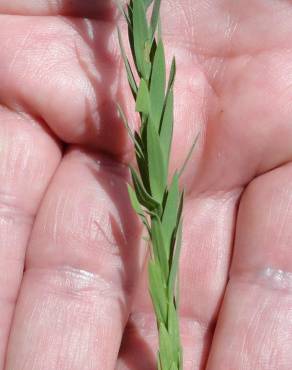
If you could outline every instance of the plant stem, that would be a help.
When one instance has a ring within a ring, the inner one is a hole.
[[[177,278],[182,236],[182,215],[184,192],[179,189],[179,171],[175,172],[169,184],[169,163],[173,133],[173,88],[176,71],[175,59],[172,63],[168,81],[166,84],[166,66],[163,42],[160,31],[160,0],[131,0],[125,9],[119,5],[128,25],[128,33],[133,62],[136,69],[134,74],[125,52],[120,31],[119,38],[122,56],[124,61],[130,87],[136,103],[136,111],[139,115],[141,123],[139,131],[131,132],[127,120],[119,106],[119,111],[135,147],[135,151],[138,168],[138,172],[131,168],[133,187],[128,186],[129,194],[133,208],[140,217],[148,232],[150,242],[149,281],[149,288],[156,317],[159,340],[159,347],[157,363],[158,370],[183,370],[183,360],[179,326],[178,287]],[[146,13],[151,4],[152,10],[150,22],[147,21]],[[139,76],[137,82],[135,76]]]

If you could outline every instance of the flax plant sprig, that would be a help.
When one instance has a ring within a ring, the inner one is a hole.
[[[174,104],[173,89],[176,71],[175,59],[172,60],[168,81],[166,77],[166,65],[163,40],[161,36],[160,19],[159,15],[161,0],[131,0],[125,8],[118,2],[119,8],[127,21],[129,43],[136,72],[134,74],[124,48],[120,30],[118,34],[121,52],[127,73],[128,80],[136,105],[136,111],[139,115],[141,123],[139,131],[132,132],[122,109],[118,106],[119,111],[133,143],[138,167],[138,172],[131,168],[133,187],[127,186],[132,206],[141,219],[149,234],[150,258],[148,267],[149,277],[149,288],[156,317],[159,336],[159,347],[157,363],[158,370],[183,370],[183,360],[179,326],[178,287],[177,281],[179,260],[182,238],[182,213],[184,197],[184,192],[179,189],[179,178],[190,155],[180,171],[176,171],[168,184],[169,170],[169,163],[173,133],[173,116]],[[152,11],[149,23],[147,19],[147,10],[152,4]],[[191,153],[196,143],[191,148]]]

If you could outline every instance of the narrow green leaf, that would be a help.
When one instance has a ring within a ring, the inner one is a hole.
[[[167,89],[164,105],[162,116],[161,124],[160,125],[159,132],[161,139],[161,143],[166,163],[167,169],[169,165],[169,160],[171,147],[173,134],[173,119],[174,121],[173,112],[173,86],[176,73],[176,65],[175,58],[173,58],[170,71]]]
[[[163,44],[161,40],[157,46],[154,58],[151,77],[150,90],[150,98],[152,110],[151,115],[153,121],[158,131],[159,129],[160,121],[164,103],[166,76],[165,57]]]
[[[161,356],[159,350],[158,352],[158,369],[160,370],[164,370],[162,366],[163,366]]]
[[[144,51],[144,69],[145,77],[144,75],[145,80],[149,81],[151,73],[152,67],[152,62],[150,59],[151,50],[151,46],[152,44],[147,40],[145,44]]]
[[[163,278],[161,270],[159,265],[154,261],[149,261],[148,269],[149,273],[149,288],[151,296],[157,317],[159,322],[166,322],[167,318],[167,298],[165,290],[162,285],[161,282]]]
[[[144,215],[142,208],[139,202],[135,192],[130,185],[127,185],[128,192],[131,202],[133,208],[138,215]]]
[[[128,11],[128,15],[130,20],[130,24],[128,27],[128,38],[131,50],[132,57],[134,61],[137,72],[138,72],[137,62],[135,52],[134,40],[133,23],[133,0],[130,0],[128,6],[127,5]]]
[[[150,6],[153,1],[154,0],[143,0],[145,5],[146,9]]]
[[[176,283],[174,277],[174,281],[173,286],[174,284],[173,290],[173,292],[175,288],[174,296],[174,300],[177,308],[179,307],[179,300],[180,296],[179,283],[180,276],[179,275],[179,259],[181,251],[182,237],[182,225],[183,221],[182,218],[182,214],[184,202],[184,190],[181,194],[179,207],[178,211],[177,222],[177,228],[175,242],[176,244],[172,258],[175,257],[175,262],[177,259],[176,273],[175,271],[176,279]],[[175,251],[178,255],[176,258],[175,255]]]
[[[151,234],[151,229],[148,221],[139,202],[135,192],[130,185],[127,185],[129,195],[132,207],[137,214],[140,218],[142,222],[145,226],[149,234]]]
[[[159,17],[157,28],[157,39],[159,42],[162,38],[162,30],[161,21]]]
[[[178,369],[177,365],[173,362],[171,367],[170,370],[178,370]]]
[[[185,194],[184,190],[183,190],[180,195],[180,199],[178,211],[177,222],[177,226],[178,228],[179,224],[181,221],[182,214],[184,202],[184,198]]]
[[[143,153],[143,148],[140,147],[140,145],[136,139],[135,137],[135,141],[136,140],[134,144],[136,157],[136,158],[138,162],[138,159],[144,162],[145,160],[144,151]],[[142,172],[141,175],[143,178]],[[146,190],[148,190],[147,187]],[[139,170],[140,172],[140,167]]]
[[[167,183],[167,169],[158,134],[152,122],[150,121],[147,127],[147,150],[148,158],[149,174],[149,178],[152,195],[160,204],[163,198]]]
[[[171,67],[169,75],[168,85],[167,90],[167,94],[166,94],[167,96],[169,92],[173,87],[176,74],[176,61],[174,57],[172,60],[172,62]]]
[[[145,189],[143,184],[135,170],[131,167],[130,168],[133,182],[135,191],[138,199],[140,203],[141,204],[148,209],[151,210],[159,209],[160,205],[154,198],[149,195]]]
[[[134,144],[135,140],[135,139],[131,129],[128,123],[128,121],[123,111],[123,110],[119,104],[120,103],[116,103],[117,108],[120,118],[121,118],[124,125],[130,137]]]
[[[146,42],[149,38],[149,33],[147,21],[146,16],[146,12],[145,5],[143,0],[133,0],[133,36],[134,48],[136,60],[138,71],[140,76],[146,78],[145,64],[145,60],[144,55]]]
[[[179,172],[179,178],[182,175],[187,166],[197,143],[200,135],[200,132],[196,137],[190,149],[186,158],[182,167]]]
[[[124,9],[124,8],[120,0],[115,0],[115,2],[120,12],[124,17],[126,20],[128,24],[128,26],[131,26],[131,22],[129,16]]]
[[[153,248],[153,252],[156,259],[159,263],[161,267],[162,273],[163,271],[164,281],[166,282],[168,278],[169,272],[169,264],[168,257],[169,255],[167,246],[165,243],[162,227],[162,225],[159,218],[155,215],[155,216],[151,218],[151,233]]]
[[[135,130],[134,136],[137,142],[142,149],[143,147],[143,155],[148,154],[144,152],[145,148],[145,146],[142,140],[142,138],[137,130],[136,132]]]
[[[144,148],[144,144],[136,131],[135,136],[135,137],[140,146],[143,148],[143,155],[137,155],[139,153],[136,153],[136,158],[137,163],[141,177],[143,179],[143,183],[145,190],[149,193],[147,194],[151,194],[151,190],[150,186],[148,169],[147,154],[146,150]]]
[[[176,363],[179,363],[180,342],[179,337],[179,324],[178,313],[174,305],[174,301],[170,301],[168,307],[168,316],[167,325],[168,331],[172,339],[173,351],[173,359],[174,357]]]
[[[135,147],[135,151],[137,156],[143,158],[144,158],[143,148],[140,141],[137,140],[137,137],[136,132],[134,136],[133,133],[130,127],[127,119],[121,107],[118,103],[116,103],[117,105],[118,111],[123,123]]]
[[[157,27],[159,20],[159,14],[160,10],[161,0],[154,0],[153,13],[152,11],[151,22],[151,41],[154,38]]]
[[[118,38],[122,56],[126,70],[128,79],[134,98],[136,98],[137,93],[138,89],[137,84],[135,80],[134,75],[132,70],[128,59],[126,55],[122,39],[121,33],[119,27],[118,28]]]
[[[177,214],[179,203],[179,195],[180,197],[179,191],[178,176],[176,172],[173,177],[172,181],[167,197],[162,218],[162,225],[164,232],[165,242],[167,246],[171,244],[172,237],[177,225]]]
[[[173,119],[174,121],[173,112],[173,92],[174,91],[170,90],[167,96],[166,104],[164,110],[160,128],[160,134],[161,144],[167,168],[168,170],[169,164],[171,147],[172,143],[173,133]]]
[[[172,365],[173,361],[172,345],[170,336],[169,335],[163,323],[161,323],[159,327],[159,355],[162,367],[162,369],[170,369]]]
[[[170,265],[171,265],[169,276],[168,287],[168,295],[170,298],[173,297],[174,293],[175,283],[177,278],[179,263],[179,259],[181,251],[182,239],[182,220],[180,219],[176,234],[175,243],[175,247],[174,251]]]
[[[147,84],[144,79],[141,79],[138,91],[136,102],[136,111],[138,112],[146,114],[144,115],[149,115],[150,113],[150,108],[151,106],[149,93]]]

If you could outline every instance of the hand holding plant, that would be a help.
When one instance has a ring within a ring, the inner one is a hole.
[[[136,258],[140,254],[137,225],[127,194],[128,170],[125,165],[129,147],[125,145],[125,132],[113,104],[122,97],[130,101],[122,80],[116,46],[116,8],[110,0],[12,0],[0,0],[0,7],[0,237],[0,296],[1,300],[0,369],[75,370],[154,370],[157,350],[153,338],[156,332],[149,315],[152,309],[147,289],[138,289],[138,299],[132,304],[135,287],[141,273]],[[163,199],[167,200],[172,188],[175,163],[182,163],[192,139],[201,129],[201,142],[181,181],[187,188],[184,200],[183,245],[180,256],[181,293],[179,301],[184,370],[290,370],[292,361],[291,294],[291,218],[291,147],[292,127],[291,92],[292,10],[290,1],[236,0],[163,0],[161,10],[163,40],[167,49],[176,56],[175,103],[176,115],[170,175],[165,183]],[[134,204],[150,227],[156,222],[156,229],[150,236],[164,234],[163,217],[162,185],[145,180],[139,169],[151,170],[139,148],[148,148],[147,128],[144,134],[134,135],[134,144],[142,160],[136,174],[144,192],[138,197],[134,186]],[[146,120],[151,84],[147,77],[156,53],[150,53],[150,58],[137,60],[141,77],[130,57],[136,84],[130,79],[136,98],[141,97],[137,115]],[[163,263],[172,249],[158,250],[165,255],[157,255],[151,246],[151,265],[162,268],[167,287],[169,265]],[[160,323],[166,342],[174,343],[162,304]],[[180,358],[176,350],[159,362],[176,367]],[[167,305],[178,307],[176,290],[172,296],[165,293]],[[156,50],[164,50],[159,45],[159,26],[156,33]],[[165,101],[170,75],[165,75]],[[163,154],[160,130],[154,125]],[[154,123],[159,110],[151,113]],[[167,346],[159,354],[168,353]],[[149,22],[152,8],[148,7]],[[122,31],[123,41],[128,36]]]

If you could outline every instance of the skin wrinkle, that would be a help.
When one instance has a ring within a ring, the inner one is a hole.
[[[3,172],[5,171],[7,177],[13,179],[16,175],[15,170],[15,166],[18,170],[17,164],[20,164],[20,169],[23,173],[26,168],[28,170],[27,164],[32,156],[31,155],[31,142],[27,139],[30,139],[29,135],[17,133],[13,138],[9,137],[9,132],[4,126],[4,132],[2,138],[2,157],[4,157],[1,164],[1,169]],[[12,146],[13,150],[9,150],[10,146]],[[2,189],[5,185],[5,183],[2,183]]]
[[[49,294],[61,294],[76,299],[77,301],[84,302],[84,298],[89,303],[95,301],[97,297],[101,296],[107,299],[113,300],[124,301],[121,291],[121,287],[114,282],[108,279],[104,279],[100,274],[83,270],[70,266],[61,265],[63,266],[48,269],[42,268],[30,268],[29,273],[34,275],[35,282],[44,286],[44,290]]]
[[[277,351],[273,357],[273,351],[269,351],[269,344],[279,337],[278,329],[282,320],[281,313],[281,305],[279,301],[274,309],[275,313],[268,329],[261,332],[261,338],[259,338],[260,348],[258,351],[256,351],[254,359],[251,361],[250,366],[252,368],[257,365],[265,368],[267,367],[273,369],[280,364],[278,360]],[[263,311],[263,317],[265,312],[270,309],[264,305],[265,309]],[[260,316],[257,321],[258,325],[260,325]],[[271,347],[274,348],[274,342]],[[256,333],[259,330],[255,330]],[[265,317],[262,318],[264,321]]]
[[[34,215],[32,212],[29,212],[18,205],[17,199],[16,195],[9,194],[5,192],[5,194],[2,190],[0,193],[0,215],[2,222],[14,222],[12,223],[19,222],[24,223],[29,225],[33,225]]]
[[[112,121],[116,124],[117,118],[117,114],[115,114],[115,105],[111,110],[110,117],[108,111],[108,105],[114,105],[115,95],[116,95],[119,82],[117,76],[116,67],[120,58],[117,49],[116,41],[113,37],[113,24],[104,21],[99,23],[99,28],[103,29],[104,39],[101,43],[99,53],[93,47],[92,58],[84,59],[83,53],[80,53],[79,48],[76,48],[77,59],[81,68],[84,72],[88,82],[93,92],[91,100],[85,99],[85,110],[86,118],[85,120],[86,126],[92,126],[92,129],[96,131],[94,136],[104,136],[105,132],[104,121]],[[88,25],[85,21],[85,33],[81,27],[76,29],[82,36],[83,42],[90,46],[97,37],[97,30],[93,28],[94,33],[92,39],[92,32],[88,33]],[[99,86],[107,86],[107,89],[103,95],[95,94]],[[122,137],[123,133],[120,132],[120,127],[115,124],[112,128],[119,131],[115,135]],[[126,149],[121,150],[126,153],[129,148],[124,144],[118,146]],[[111,153],[115,155],[120,153]],[[98,95],[99,99],[95,99]],[[95,104],[91,104],[94,100]]]
[[[262,287],[265,289],[270,289],[273,291],[289,295],[292,293],[292,272],[286,271],[270,266],[257,271],[243,271],[239,273],[233,274],[231,276],[232,281],[239,282],[245,284],[257,285]]]
[[[102,241],[106,240],[108,245],[112,246],[113,255],[118,255],[117,244],[111,235],[110,217],[105,213],[97,211],[95,207],[90,208],[89,216],[83,219],[81,214],[78,212],[79,206],[76,204],[77,209],[72,209],[71,213],[73,214],[71,229],[72,227],[72,232],[78,228],[80,224],[84,224],[82,237],[81,238],[84,245],[84,243],[89,247],[91,247],[93,241],[103,245]],[[60,233],[59,229],[62,228],[66,219],[68,207],[71,208],[71,197],[67,194],[57,196],[57,201],[52,199],[52,206],[55,210],[55,214],[53,228],[53,239],[54,243],[59,244],[60,242],[57,237]],[[99,198],[99,202],[106,204],[106,194],[104,191]],[[51,229],[51,221],[48,219],[48,228]],[[93,189],[88,187],[88,193],[92,193]],[[124,242],[126,237],[123,234]],[[71,236],[74,237],[74,232]]]
[[[60,244],[60,241],[57,236],[61,234],[60,231],[65,223],[68,209],[72,215],[72,219],[70,227],[68,231],[74,239],[74,230],[81,228],[83,231],[81,236],[78,236],[84,245],[93,249],[93,245],[97,243],[102,246],[102,245],[106,244],[107,246],[104,250],[110,249],[112,256],[119,257],[119,252],[117,242],[112,234],[111,217],[106,212],[102,212],[103,207],[106,211],[106,206],[108,199],[106,192],[102,192],[99,197],[99,210],[97,211],[95,207],[91,207],[89,213],[84,217],[78,212],[79,208],[78,204],[73,208],[71,204],[71,197],[67,194],[60,195],[57,199],[57,204],[55,207],[55,199],[52,206],[55,210],[55,213],[53,229],[53,240],[56,244]],[[127,242],[123,231],[121,234],[122,242]],[[87,193],[91,194],[93,189],[89,188]],[[119,227],[121,227],[121,222],[119,221]],[[51,228],[50,221],[48,227]]]
[[[18,48],[18,49],[15,50],[15,53],[8,67],[8,73],[12,73],[13,71],[13,67],[20,56],[21,58],[21,54],[26,45],[34,30],[34,24],[32,23],[30,27],[25,34],[21,43]]]
[[[57,283],[52,275],[52,271],[46,270],[48,279],[52,282],[52,290],[42,289],[45,299],[40,306],[34,306],[38,308],[31,317],[31,325],[34,325],[34,315],[39,322],[40,313],[44,324],[38,323],[45,326],[48,319],[47,315],[52,315],[51,307],[56,305],[56,311],[55,328],[57,335],[54,344],[56,340],[60,343],[56,346],[52,345],[48,346],[49,351],[48,356],[51,358],[49,368],[64,369],[72,369],[72,368],[77,361],[84,358],[86,338],[90,333],[86,328],[91,327],[90,332],[95,331],[94,322],[104,318],[109,312],[98,305],[95,295],[91,290],[96,288],[96,284],[101,286],[102,290],[98,290],[98,296],[101,292],[104,298],[115,301],[116,297],[112,296],[113,292],[113,286],[108,288],[106,295],[103,295],[103,289],[105,288],[97,275],[69,267],[64,267],[58,272]],[[65,337],[58,336],[64,329],[64,327],[71,326],[71,321],[69,320],[71,315],[75,316],[80,321],[84,322],[84,332],[72,330],[68,331]],[[95,344],[91,344],[92,347],[101,348],[103,337],[108,337],[109,333],[100,331]],[[65,299],[74,298],[68,306],[67,304],[60,308],[58,303],[60,295]],[[69,354],[69,361],[63,364],[63,353]],[[34,268],[30,273],[42,274],[42,278],[46,278],[43,274],[44,271],[37,271]],[[43,340],[43,345],[48,345],[47,338],[41,337]],[[39,350],[42,354],[42,342],[39,341]],[[117,294],[119,295],[120,289],[114,287]],[[87,309],[91,312],[90,318],[88,318]],[[39,360],[36,360],[36,365],[40,366]],[[86,303],[86,311],[82,310]],[[30,361],[29,361],[26,368],[29,369]],[[53,287],[58,287],[57,292]],[[68,317],[68,322],[63,319]],[[61,286],[59,289],[59,277]],[[69,349],[67,343],[71,343]],[[47,281],[44,286],[48,287]],[[96,313],[92,316],[92,311]],[[91,348],[94,352],[96,348]],[[28,332],[30,325],[28,323]],[[83,344],[82,348],[79,343]],[[39,283],[35,278],[35,282]],[[67,290],[64,293],[63,289]]]
[[[283,321],[283,318],[281,312],[281,305],[280,300],[275,308],[275,312],[274,319],[272,323],[273,324],[269,333],[268,330],[265,334],[265,341],[264,341],[266,349],[266,350],[262,352],[267,355],[263,358],[263,362],[264,366],[270,365],[272,368],[276,368],[280,362],[278,358],[278,351],[275,350],[275,347],[273,342],[273,338],[277,338],[278,336],[278,329],[281,324],[281,321]],[[291,316],[290,320],[286,320],[289,318],[286,314],[284,320],[291,323]]]
[[[236,335],[232,335],[225,344],[224,353],[226,357],[222,357],[222,369],[227,366],[233,369],[235,365],[239,370],[252,369],[270,370],[275,369],[289,369],[289,363],[285,358],[286,350],[282,347],[287,345],[282,334],[287,335],[291,330],[291,319],[287,321],[285,305],[290,305],[291,297],[284,295],[279,300],[278,291],[270,292],[268,294],[258,285],[248,287],[240,281],[232,279],[229,286],[228,293],[228,298],[235,307],[235,311],[230,317]],[[276,357],[273,357],[273,351],[268,350],[270,345],[276,350]],[[245,292],[238,296],[235,291]],[[225,331],[225,335],[228,335],[229,331]],[[248,310],[248,315],[245,314]]]
[[[62,63],[59,59],[58,62],[53,64],[54,60],[54,50],[56,55],[56,56],[60,56],[60,49],[55,48],[52,40],[42,40],[47,42],[41,43],[41,40],[38,40],[37,44],[38,48],[42,48],[41,56],[35,52],[36,45],[28,42],[29,38],[36,39],[41,36],[37,35],[34,31],[34,28],[30,27],[23,41],[18,47],[19,52],[12,61],[14,66],[18,63],[23,63],[23,61],[26,61],[25,67],[22,72],[21,78],[25,78],[32,73],[30,66],[30,60],[33,60],[33,58],[38,57],[38,62],[37,66],[34,66],[33,72],[36,78],[41,79],[45,81],[47,76],[51,70],[57,70]],[[22,57],[19,54],[24,51],[30,50],[30,58],[25,57],[27,56]],[[14,106],[14,110],[16,111],[21,108]],[[50,60],[52,65],[48,65],[48,60]],[[24,48],[24,43],[29,44]],[[10,72],[11,73],[13,72],[12,68]],[[48,59],[48,55],[50,56]],[[26,107],[24,106],[22,109]],[[57,45],[60,46],[60,44]]]
[[[46,180],[48,167],[45,161],[38,161],[35,157],[39,152],[39,148],[32,143],[32,139],[38,139],[41,145],[46,145],[46,137],[40,130],[34,131],[36,127],[29,125],[25,126],[24,118],[11,112],[5,110],[5,114],[13,114],[16,118],[17,125],[24,125],[25,131],[15,130],[10,126],[13,122],[9,120],[2,127],[1,138],[2,144],[1,153],[2,159],[0,167],[3,174],[5,172],[5,181],[1,183],[0,198],[2,205],[2,210],[6,209],[5,213],[10,212],[14,213],[19,217],[23,216],[31,220],[35,213],[34,205],[23,201],[19,201],[19,196],[26,190],[17,186],[23,181],[23,177],[29,181],[26,186],[30,184],[37,191],[41,191],[41,184]],[[42,135],[38,136],[39,132]],[[10,135],[12,131],[14,134]]]
[[[71,27],[69,28],[68,26],[64,27],[64,21],[60,18],[57,24],[50,27],[50,22],[45,32],[37,36],[38,40],[35,42],[36,37],[33,38],[34,43],[33,46],[34,50],[38,51],[43,43],[46,47],[47,51],[51,52],[50,53],[50,60],[52,65],[48,70],[47,62],[46,64],[45,75],[43,67],[41,70],[43,75],[42,78],[45,82],[48,77],[45,76],[50,75],[50,70],[58,71],[62,71],[62,77],[64,73],[64,70],[63,66],[64,62],[68,65],[69,61],[72,62],[72,56],[64,58],[63,53],[68,54],[68,50],[74,50],[76,47],[76,35],[81,39],[81,37],[78,32]],[[54,37],[57,31],[63,33],[62,42],[60,46],[60,38],[57,38],[58,42],[56,44],[56,38]],[[52,59],[51,57],[54,56],[53,50],[57,50],[56,56]],[[40,64],[38,59],[37,69],[40,70]],[[45,42],[41,43],[41,38],[46,38]],[[68,86],[67,89],[70,87],[67,81],[64,87]],[[42,114],[43,118],[47,118],[46,115]],[[74,79],[75,83],[79,80]],[[73,83],[73,79],[71,79],[71,84]],[[35,75],[35,67],[33,72]],[[70,70],[70,68],[66,68],[66,70]],[[40,54],[44,56],[44,53]],[[70,47],[70,43],[72,44]],[[60,81],[62,82],[62,78]],[[68,82],[68,75],[67,80]],[[51,83],[51,77],[50,80]]]
[[[226,48],[221,48],[220,51],[216,50],[216,55],[211,54],[210,50],[204,49],[203,45],[197,40],[196,42],[197,28],[200,27],[199,22],[201,14],[197,14],[196,12],[190,13],[191,12],[186,13],[187,6],[180,6],[178,1],[177,5],[180,9],[176,11],[183,15],[185,20],[185,33],[189,35],[191,32],[191,37],[184,37],[184,33],[178,40],[177,34],[172,34],[169,28],[165,34],[167,40],[171,40],[175,38],[176,45],[181,45],[186,49],[196,51],[192,54],[196,54],[201,56],[209,57],[214,56],[219,57],[221,52],[222,54],[224,49],[224,58],[229,54]],[[238,22],[231,22],[232,18],[231,18],[230,14],[227,14],[225,23],[226,24],[222,33],[222,24],[217,23],[220,28],[220,32],[224,37],[225,43],[227,46],[230,41],[230,48],[232,43],[232,38],[237,28]],[[207,12],[214,9],[211,4],[210,4],[205,7],[200,6],[202,2],[208,4],[208,2],[203,1],[195,5],[200,9],[201,13],[203,9]]]
[[[242,360],[242,363],[243,369],[246,368],[248,369],[250,365],[250,360],[248,355],[250,348],[249,342],[249,338],[253,336],[257,331],[259,323],[262,319],[262,317],[267,305],[267,302],[262,302],[260,307],[254,311],[252,316],[249,320],[244,336],[241,349],[240,351]],[[263,339],[259,342],[264,342],[264,338],[260,338]]]
[[[283,195],[283,202],[285,198],[285,204],[280,204],[281,214],[279,229],[275,243],[278,244],[282,244],[281,241],[284,237],[285,240],[284,234],[284,230],[290,225],[291,225],[291,216],[289,220],[289,217],[288,217],[291,212],[292,198],[292,194],[290,193],[288,187],[284,192],[285,195]],[[291,195],[289,196],[287,198],[287,195]]]
[[[104,250],[103,253],[108,254],[110,251],[111,258],[111,264],[112,268],[116,270],[120,277],[124,274],[123,271],[123,265],[120,253],[119,254],[118,248],[120,243],[123,244],[126,242],[126,236],[122,227],[122,232],[120,233],[119,240],[114,243],[114,249],[111,247],[109,252],[108,247],[102,247],[105,244],[104,241],[100,241],[99,244]],[[117,181],[118,176],[125,175],[125,170],[124,166],[114,166],[112,161],[105,161],[106,167],[102,168],[103,161],[99,160],[95,161],[95,163],[98,169],[98,173],[102,169],[103,171],[113,169],[112,173],[112,177],[107,182],[108,186],[113,188],[112,190],[115,191],[114,189],[118,184]],[[113,282],[110,282],[110,285],[113,290],[116,291],[120,290],[125,292],[127,296],[130,296],[131,294],[133,284],[130,280],[126,280],[122,278],[119,281],[115,278]],[[66,212],[65,210],[66,206],[62,205],[55,208],[52,202],[51,207],[59,213],[58,209],[63,209],[63,215],[57,217],[61,218],[65,217]],[[90,235],[85,231],[85,235],[81,237],[85,239],[82,243],[84,245],[89,242]],[[80,220],[77,220],[75,227],[73,221],[73,230],[80,227]],[[79,217],[80,214],[78,205],[73,214]],[[61,221],[55,220],[61,227],[65,220]],[[95,212],[92,213],[97,215],[95,206],[91,209]],[[119,221],[116,224],[120,229],[122,226]],[[71,199],[71,195],[66,193],[66,198]],[[96,224],[100,224],[100,221],[92,220]],[[57,235],[61,233],[57,229],[55,232]],[[99,206],[100,215],[104,214],[103,213]],[[50,228],[50,220],[47,220],[48,224]],[[110,234],[110,229],[105,232]],[[99,199],[99,203],[102,199],[102,195]],[[86,230],[86,228],[81,227],[82,230]],[[90,187],[91,191],[96,190]],[[114,242],[113,239],[110,244]],[[103,191],[102,194],[106,194]],[[68,204],[70,207],[70,202]],[[101,226],[104,228],[104,225]],[[61,241],[57,242],[60,243]],[[121,273],[120,275],[119,270]],[[53,218],[56,219],[56,217]],[[108,227],[105,228],[108,229]]]

